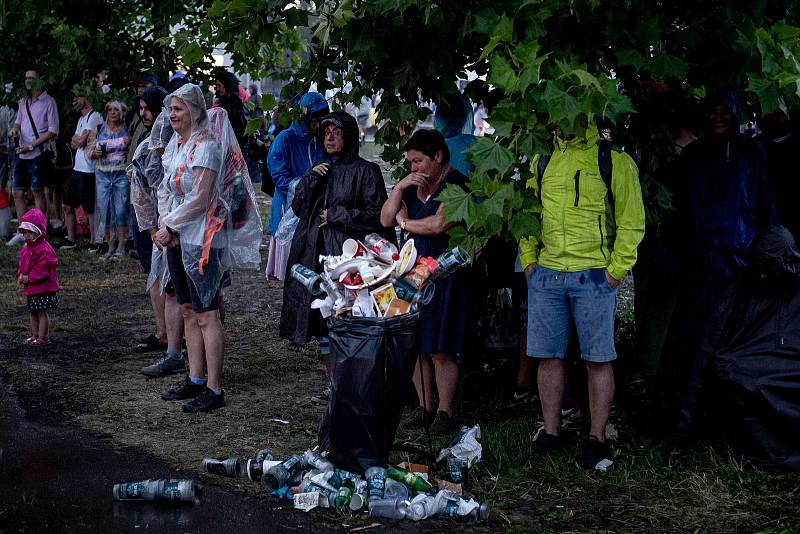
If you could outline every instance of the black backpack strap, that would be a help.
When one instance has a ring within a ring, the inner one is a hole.
[[[38,140],[39,139],[39,135],[38,130],[32,115],[29,103],[30,99],[26,97],[25,102],[28,117],[30,122],[36,139]]]
[[[551,154],[540,155],[537,165],[537,183],[538,193],[541,197],[541,188],[543,176],[545,172],[551,158]]]
[[[601,177],[607,188],[609,201],[610,205],[614,207],[614,203],[612,187],[612,175],[613,169],[611,153],[612,151],[612,143],[606,140],[601,140],[598,144],[598,167]]]

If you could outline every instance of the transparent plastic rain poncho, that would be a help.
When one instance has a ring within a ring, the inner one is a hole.
[[[291,242],[295,231],[299,223],[299,219],[295,214],[291,207],[292,202],[295,194],[296,187],[300,180],[301,179],[296,179],[290,184],[286,205],[289,208],[284,212],[274,236],[275,239],[285,242]]]
[[[161,156],[157,149],[166,147],[174,132],[169,121],[169,111],[163,108],[154,122],[149,137],[145,139],[136,147],[132,161],[128,168],[131,178],[131,202],[133,206],[139,228],[145,230],[152,228],[158,228],[158,205],[157,192],[163,179],[163,169]],[[146,286],[146,290],[150,290],[151,286],[158,280],[163,291],[171,278],[162,251],[154,243],[152,252],[151,267]]]
[[[243,156],[224,109],[216,108],[206,111],[203,93],[198,86],[188,83],[166,97],[164,102],[168,107],[174,97],[187,104],[192,119],[192,131],[187,140],[175,134],[167,146],[162,159],[165,173],[158,194],[160,223],[178,233],[184,267],[204,306],[209,306],[220,287],[224,273],[235,267],[258,267],[260,260],[259,248],[262,238],[262,225],[252,185]]]

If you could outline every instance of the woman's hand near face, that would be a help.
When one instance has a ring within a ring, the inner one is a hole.
[[[427,188],[428,184],[426,177],[424,175],[417,173],[413,172],[409,174],[398,183],[397,186],[400,190],[404,190],[408,188],[413,186]]]

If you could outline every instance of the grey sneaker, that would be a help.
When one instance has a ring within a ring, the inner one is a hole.
[[[328,387],[321,392],[312,396],[311,399],[312,404],[319,406],[327,406],[332,388]]]
[[[161,377],[173,374],[182,373],[186,372],[185,362],[182,356],[177,358],[165,353],[160,359],[151,365],[142,368],[141,372],[146,376],[154,378],[157,377]]]

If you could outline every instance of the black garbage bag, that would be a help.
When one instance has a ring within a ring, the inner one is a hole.
[[[332,381],[327,410],[319,428],[319,442],[321,449],[329,451],[329,459],[336,465],[349,471],[361,474],[371,466],[386,466],[402,414],[404,394],[411,381],[418,351],[417,336],[418,312],[391,318],[364,318],[348,316],[333,318],[328,321],[332,367]]]
[[[800,473],[800,347],[800,254],[790,233],[782,226],[770,229],[755,242],[751,250],[751,267],[726,292],[715,315],[710,321],[694,367],[688,391],[681,406],[681,424],[685,430],[712,428],[746,459],[757,465],[788,468]]]

